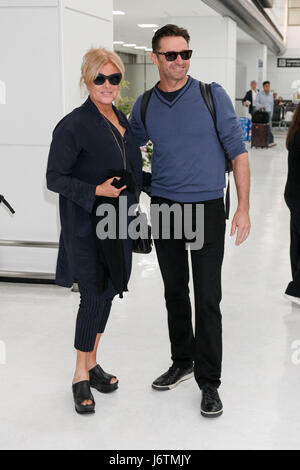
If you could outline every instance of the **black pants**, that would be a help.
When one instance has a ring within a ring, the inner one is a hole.
[[[295,210],[290,206],[291,215],[290,224],[290,257],[292,276],[293,281],[289,283],[286,290],[286,294],[291,295],[296,297],[300,297],[300,210]]]
[[[80,301],[76,324],[74,348],[84,352],[88,352],[93,351],[97,333],[103,333],[110,313],[112,303],[111,299],[106,300],[96,293],[85,288],[79,284],[80,296]]]
[[[157,256],[164,283],[172,359],[174,363],[181,367],[186,367],[194,363],[196,380],[201,389],[205,383],[219,387],[220,383],[222,356],[222,319],[220,309],[221,293],[221,270],[224,252],[225,216],[223,198],[203,202],[204,206],[204,244],[201,250],[191,250],[191,255],[195,303],[195,336],[193,332],[191,306],[189,292],[189,264],[185,238],[165,240],[160,238],[155,241]],[[175,202],[152,196],[152,204],[166,203],[171,205]],[[174,220],[171,219],[170,229],[172,234]],[[196,203],[192,203],[194,210]]]

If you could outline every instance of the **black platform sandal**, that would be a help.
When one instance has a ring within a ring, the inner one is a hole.
[[[80,414],[86,414],[95,412],[95,401],[90,389],[90,384],[88,380],[85,380],[72,385],[73,394],[75,406],[75,410]],[[82,403],[87,400],[91,400],[93,403],[89,405],[83,405]]]
[[[97,389],[99,392],[104,393],[110,393],[114,391],[118,388],[118,381],[114,383],[110,383],[111,379],[116,377],[107,373],[98,365],[97,365],[89,371],[90,382],[90,386],[93,388]]]

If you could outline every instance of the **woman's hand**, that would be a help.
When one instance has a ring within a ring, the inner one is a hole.
[[[125,185],[119,189],[111,185],[112,182],[115,178],[119,180],[121,178],[119,177],[114,177],[107,180],[102,184],[97,186],[96,189],[96,196],[103,196],[107,197],[116,198],[120,196],[121,191],[125,189],[127,185]]]

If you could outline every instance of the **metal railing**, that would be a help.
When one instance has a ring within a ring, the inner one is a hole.
[[[16,271],[0,270],[0,277],[9,278],[33,279],[48,280],[55,280],[55,273],[38,272]],[[46,248],[58,248],[59,244],[56,242],[34,241],[10,240],[0,240],[0,246],[11,247],[23,247]]]
[[[0,278],[13,278],[43,280],[55,280],[55,273],[37,272],[16,271],[8,270],[0,270]],[[13,240],[7,240],[3,239],[5,240],[0,240],[0,246],[11,247],[18,247],[51,248],[58,248],[58,242],[33,241]],[[13,215],[15,212],[3,195],[0,195],[0,204],[3,203]]]
[[[58,248],[59,244],[56,242],[52,242],[32,241],[10,240],[1,240],[0,238],[0,246],[29,247],[50,248]]]

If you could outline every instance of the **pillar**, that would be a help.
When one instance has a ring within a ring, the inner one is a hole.
[[[245,43],[239,43],[237,47],[237,61],[245,66],[246,66],[246,71],[245,82],[243,85],[246,90],[250,89],[250,83],[253,79],[257,82],[259,90],[260,88],[261,90],[263,81],[267,80],[267,47],[265,44],[255,43],[251,44]]]
[[[0,205],[0,239],[57,242],[59,233],[59,220],[57,206],[57,196],[46,191],[45,176],[49,146],[53,127],[63,115],[82,103],[84,99],[79,90],[80,68],[82,57],[88,48],[102,46],[112,49],[113,39],[113,23],[112,19],[113,1],[85,0],[0,0],[0,45],[1,67],[0,73],[1,95],[0,118],[0,141],[1,179],[0,194],[4,194],[16,211],[14,217],[10,216],[4,208]],[[21,271],[40,271],[54,274],[57,250],[49,248],[0,247],[0,270]]]

